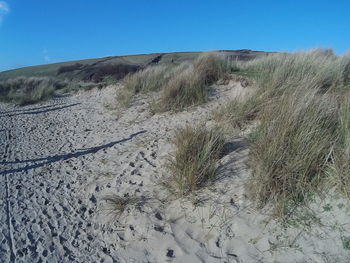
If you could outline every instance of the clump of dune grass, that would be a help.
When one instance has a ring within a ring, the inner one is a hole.
[[[201,125],[192,127],[188,126],[177,131],[173,143],[175,147],[175,151],[168,161],[168,167],[171,173],[171,175],[166,184],[172,192],[179,196],[182,196],[196,190],[202,186],[207,182],[215,178],[215,174],[220,156],[223,151],[224,143],[224,139],[222,131],[220,129],[216,128],[210,130]]]
[[[349,84],[349,70],[350,56],[337,57],[331,50],[316,49],[308,52],[299,52],[292,54],[285,53],[275,54],[264,57],[241,64],[241,71],[250,72],[255,72],[255,79],[258,81],[260,88],[266,92],[267,90],[271,93],[270,96],[282,94],[284,90],[294,89],[302,85],[305,88],[316,88],[324,92],[331,89],[337,89]]]
[[[124,88],[118,93],[117,98],[118,102],[124,106],[128,106],[136,94],[143,92],[160,91],[161,95],[159,101],[152,104],[152,112],[162,112],[171,110],[176,111],[181,110],[189,106],[201,104],[206,102],[208,98],[208,93],[210,85],[220,79],[228,70],[229,67],[226,58],[216,53],[207,53],[200,56],[191,63],[185,62],[177,66],[151,66],[139,71],[124,78]]]
[[[338,114],[339,126],[338,124],[337,134],[338,138],[337,143],[334,148],[334,153],[332,156],[332,161],[329,165],[327,172],[329,176],[329,182],[331,186],[335,186],[338,191],[346,196],[350,199],[350,94],[347,92],[340,97],[340,102]]]
[[[307,203],[312,195],[330,190],[334,186],[341,192],[350,195],[350,145],[349,120],[350,107],[349,102],[350,56],[337,57],[332,51],[319,49],[308,52],[300,52],[293,54],[275,54],[244,63],[237,64],[239,74],[253,78],[257,89],[246,99],[235,99],[220,109],[217,114],[221,120],[241,129],[255,121],[257,125],[249,136],[251,149],[250,162],[253,173],[252,179],[247,186],[250,196],[258,202],[261,207],[271,203],[277,216],[283,218],[291,213],[296,207]]]
[[[127,75],[123,80],[124,87],[118,92],[117,96],[117,100],[121,105],[125,107],[129,105],[132,100],[134,96],[140,93],[144,93],[158,91],[164,87],[168,81],[176,71],[173,67],[161,65],[155,66],[149,66],[142,70],[137,71],[136,73]]]
[[[259,119],[259,113],[264,107],[283,95],[288,92],[293,93],[296,89],[303,90],[316,89],[320,93],[336,93],[341,92],[350,87],[350,56],[337,57],[331,50],[326,50],[317,49],[307,52],[299,52],[292,54],[284,53],[274,54],[243,63],[236,63],[238,73],[253,79],[255,84],[259,88],[248,98],[243,100],[235,98],[230,102],[219,110],[217,116],[230,121],[233,126],[244,127],[252,121]]]
[[[283,216],[289,213],[294,207],[306,203],[311,194],[318,193],[323,182],[326,177],[326,169],[333,151],[336,141],[337,114],[336,101],[332,96],[324,95],[317,95],[315,90],[298,91],[291,93],[285,94],[264,109],[259,118],[260,124],[251,136],[251,164],[253,171],[253,179],[249,185],[249,194],[263,206],[272,201],[275,206],[276,215]]]
[[[239,96],[232,99],[212,112],[213,119],[222,124],[225,124],[226,127],[230,127],[236,129],[244,130],[258,120],[262,109],[273,101],[271,98],[267,98],[266,93],[262,94],[259,90],[255,90],[249,94]]]
[[[103,196],[101,200],[105,203],[104,205],[103,212],[112,219],[116,219],[115,218],[119,219],[126,210],[133,208],[140,208],[143,204],[144,200],[143,199],[139,197],[126,195],[127,196],[121,196],[114,194],[111,194]]]
[[[198,57],[191,65],[178,74],[173,76],[164,87],[163,91],[156,107],[159,112],[172,110],[173,111],[181,110],[189,106],[201,104],[205,103],[208,99],[210,85],[217,81],[223,76],[227,69],[224,58],[218,54],[212,53],[208,53]]]
[[[216,121],[227,124],[233,128],[238,128],[242,130],[249,124],[256,119],[259,112],[264,105],[261,100],[258,96],[250,95],[245,96],[240,96],[233,99],[219,108],[213,112],[213,117]]]
[[[66,85],[64,82],[56,80],[51,78],[43,77],[17,77],[19,78],[5,80],[0,82],[0,98],[2,101],[11,102],[22,105],[35,103],[50,98],[54,95],[56,89],[62,88]]]
[[[124,88],[121,88],[118,92],[116,98],[116,99],[119,104],[119,106],[126,108],[127,107],[130,105],[135,94],[132,91],[132,90]]]
[[[169,67],[160,65],[161,66],[151,66],[137,72],[133,74],[128,75],[124,80],[124,84],[126,89],[131,90],[135,94],[142,92],[155,91],[160,90],[167,81],[170,76],[167,72],[171,71]]]
[[[205,53],[197,58],[193,63],[193,68],[195,72],[195,73],[199,75],[202,82],[206,85],[210,85],[220,79],[227,70],[226,62],[226,58],[219,54],[215,53],[212,53],[208,52],[210,53]]]
[[[199,74],[195,73],[192,66],[187,69],[179,74],[170,79],[164,88],[160,99],[157,104],[156,111],[162,112],[171,110],[175,111],[179,111],[189,106],[194,105],[201,104],[206,102],[208,98],[208,87],[206,86],[204,81]]]

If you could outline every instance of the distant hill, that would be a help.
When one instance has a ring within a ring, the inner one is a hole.
[[[34,76],[37,77],[53,77],[61,79],[79,80],[88,81],[99,82],[101,78],[113,73],[115,78],[122,77],[124,73],[131,72],[151,64],[166,64],[171,63],[178,64],[186,60],[191,61],[203,52],[173,52],[171,53],[161,53],[145,54],[122,56],[114,56],[101,58],[80,60],[43,65],[26,67],[17,69],[0,72],[0,80],[4,80],[21,76],[28,77]],[[268,54],[268,52],[247,50],[218,50],[218,51],[226,54],[233,59],[242,60],[248,60]]]

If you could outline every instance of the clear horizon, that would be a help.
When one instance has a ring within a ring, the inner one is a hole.
[[[311,0],[306,3],[302,1],[252,1],[248,3],[241,1],[222,1],[214,3],[210,1],[179,1],[175,2],[155,1],[151,3],[136,1],[129,3],[107,0],[102,3],[78,0],[72,1],[33,1],[8,0],[0,2],[0,71],[22,67],[67,61],[112,56],[170,52],[249,49],[267,51],[285,51],[290,52],[318,47],[332,48],[339,56],[349,50],[350,36],[349,32],[350,24],[350,2],[337,0],[328,3]]]

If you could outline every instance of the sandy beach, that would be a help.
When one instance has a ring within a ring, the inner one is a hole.
[[[348,202],[334,198],[316,201],[307,213],[312,215],[303,222],[293,222],[286,228],[272,219],[265,210],[257,210],[245,195],[244,183],[251,177],[247,163],[249,158],[249,148],[243,136],[227,139],[228,152],[220,161],[217,180],[188,198],[176,199],[161,185],[169,174],[164,165],[166,159],[173,150],[170,141],[177,129],[188,124],[204,122],[209,126],[214,124],[210,118],[212,110],[230,98],[247,91],[240,83],[231,81],[228,85],[216,86],[208,104],[177,113],[167,113],[152,115],[149,111],[150,96],[139,96],[131,107],[122,111],[114,109],[116,93],[121,86],[111,86],[104,89],[95,89],[72,95],[68,94],[40,104],[18,107],[6,104],[0,104],[0,176],[0,262],[7,262],[249,262],[348,262],[350,255],[341,240],[350,235],[349,226],[350,220]],[[111,195],[137,197],[137,204],[128,206],[120,215],[103,198]],[[329,204],[333,209],[325,209]]]

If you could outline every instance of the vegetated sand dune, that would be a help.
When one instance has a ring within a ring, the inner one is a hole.
[[[1,123],[0,134],[1,153],[0,188],[1,199],[0,204],[0,262],[348,262],[347,238],[350,234],[348,226],[349,220],[347,203],[339,199],[319,201],[306,212],[303,220],[295,221],[284,227],[256,208],[245,196],[244,183],[251,177],[247,164],[249,149],[243,137],[228,139],[226,155],[221,159],[216,181],[187,198],[177,200],[161,184],[169,174],[165,167],[166,158],[173,150],[170,140],[179,127],[204,121],[208,127],[216,124],[208,118],[213,109],[226,100],[249,91],[249,87],[243,88],[240,83],[231,81],[228,85],[216,86],[208,104],[177,113],[150,114],[148,108],[149,98],[145,95],[140,96],[132,106],[122,112],[110,108],[115,102],[115,94],[120,86],[81,92],[73,96],[63,96],[42,104],[22,107],[1,105],[0,119]],[[120,206],[112,201],[116,194],[130,202]]]

